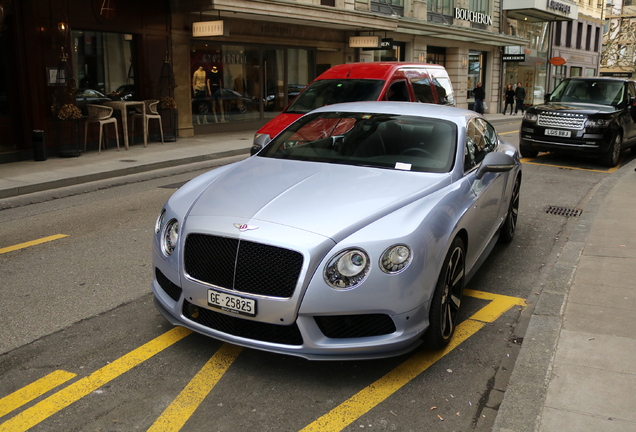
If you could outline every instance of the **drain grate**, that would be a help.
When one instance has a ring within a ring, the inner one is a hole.
[[[581,215],[582,211],[581,209],[569,208],[562,207],[556,206],[548,206],[545,210],[546,213],[551,214],[567,217],[577,217]]]

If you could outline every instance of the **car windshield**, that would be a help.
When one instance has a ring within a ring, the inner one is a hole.
[[[562,81],[553,92],[550,98],[550,102],[564,102],[577,103],[596,104],[617,106],[623,102],[623,86],[621,82],[617,82],[605,80],[581,80],[574,79]]]
[[[321,80],[315,81],[306,88],[306,90],[296,97],[285,112],[290,113],[305,114],[317,108],[328,105],[345,102],[368,101],[373,101],[378,100],[381,91],[384,84],[384,80],[358,79],[335,79],[333,80]]]
[[[454,162],[457,138],[457,128],[454,123],[434,118],[388,114],[337,112],[321,112],[307,115],[293,124],[280,134],[261,151],[257,156],[272,158],[373,167],[389,169],[438,173],[449,172]]]

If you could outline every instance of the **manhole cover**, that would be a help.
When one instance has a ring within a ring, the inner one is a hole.
[[[570,208],[555,206],[548,206],[545,210],[546,213],[551,214],[568,217],[577,217],[581,215],[582,211],[581,209]]]

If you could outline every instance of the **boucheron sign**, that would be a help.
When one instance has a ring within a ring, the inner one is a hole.
[[[212,36],[228,36],[227,31],[227,27],[224,26],[224,20],[218,20],[216,21],[194,22],[192,25],[192,33],[193,37]]]
[[[475,23],[487,25],[492,25],[492,16],[477,12],[471,11],[466,9],[454,8],[454,18],[456,19],[473,22]]]

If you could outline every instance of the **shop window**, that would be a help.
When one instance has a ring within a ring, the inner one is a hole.
[[[592,31],[592,27],[591,25],[587,25],[586,40],[586,50],[591,50],[591,43]]]
[[[566,35],[565,46],[569,49],[572,45],[572,39],[573,35],[572,34],[573,26],[572,21],[568,21],[566,25]]]
[[[442,47],[428,46],[426,56],[426,63],[433,64],[437,64],[445,66],[446,54],[446,48]]]
[[[578,23],[577,24],[577,28],[576,45],[576,49],[581,49],[582,47],[583,26],[583,23],[580,22]]]
[[[595,30],[594,48],[594,52],[599,52],[599,44],[601,39],[600,28],[601,27],[596,27]]]
[[[78,89],[93,89],[114,99],[127,99],[132,100],[137,99],[135,76],[135,55],[132,35],[127,34],[87,31],[77,30],[72,32],[73,48],[72,58],[73,72],[78,84]]]
[[[330,6],[335,7],[335,0],[321,0],[320,4],[324,6]]]
[[[582,76],[582,68],[580,67],[571,67],[570,70],[570,77],[578,77]]]
[[[198,125],[228,122],[260,120],[275,117],[315,76],[315,51],[310,49],[294,48],[272,48],[262,49],[257,46],[231,45],[198,41],[192,44],[190,62],[192,81],[192,104],[193,124]]]
[[[561,46],[562,22],[563,21],[557,21],[555,26],[554,45],[557,46]]]

